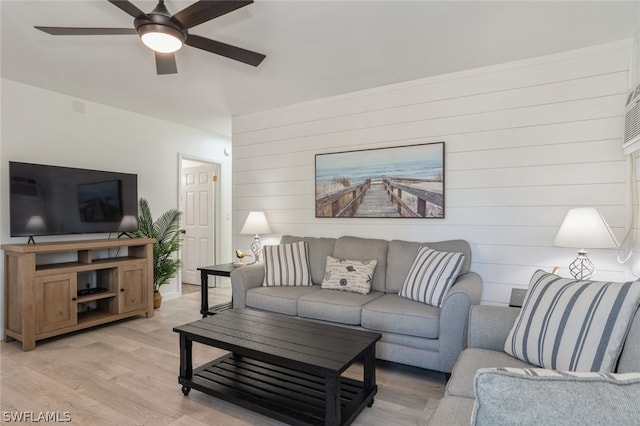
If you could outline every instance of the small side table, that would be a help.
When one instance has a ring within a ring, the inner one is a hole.
[[[196,268],[201,272],[201,307],[200,312],[205,319],[208,315],[213,315],[232,308],[233,304],[233,301],[216,305],[210,309],[208,299],[208,277],[209,275],[229,277],[234,268],[234,263],[228,263],[222,264]]]
[[[511,293],[509,304],[510,307],[517,307],[522,308],[524,300],[525,295],[527,290],[526,289],[518,288],[512,288]]]

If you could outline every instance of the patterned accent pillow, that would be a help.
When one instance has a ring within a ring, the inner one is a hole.
[[[640,401],[640,373],[629,373],[621,374],[586,372],[571,372],[529,368],[524,369],[512,368],[485,368],[477,371],[474,380],[475,403],[471,423],[473,425],[510,425],[514,424],[561,425],[627,425],[638,424],[638,401]]]
[[[335,258],[331,256],[327,256],[325,273],[323,281],[321,285],[322,289],[330,289],[347,291],[367,294],[370,292],[374,271],[377,264],[377,260],[348,260]]]
[[[452,252],[442,252],[423,246],[419,250],[400,291],[399,296],[438,307],[442,306],[445,296],[460,272],[464,261],[464,254]]]
[[[594,372],[614,372],[631,323],[640,303],[640,282],[611,282],[581,281],[563,278],[538,269],[533,275],[521,310],[505,342],[504,351],[512,356],[533,365],[555,370]]]
[[[308,250],[306,241],[300,241],[295,243],[270,246],[265,246],[263,250],[265,275],[263,282],[263,286],[308,286],[312,285],[309,265]]]

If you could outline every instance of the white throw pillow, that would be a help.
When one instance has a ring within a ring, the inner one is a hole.
[[[374,271],[377,264],[377,260],[348,260],[335,258],[331,256],[327,256],[325,273],[321,287],[327,289],[341,290],[366,294],[370,292]]]
[[[530,364],[549,369],[558,370],[586,372],[614,372],[632,320],[640,303],[640,282],[614,282],[580,281],[564,278],[539,270],[533,275],[523,303],[523,307],[508,336],[504,348],[505,352]]]
[[[462,267],[464,259],[464,254],[452,252],[440,252],[424,246],[419,248],[417,255],[405,279],[403,286],[399,292],[399,296],[438,307],[441,307],[446,294],[455,281]]]
[[[264,264],[265,274],[263,282],[263,286],[309,286],[312,284],[309,266],[309,262],[307,244],[304,240],[294,243],[269,246],[265,246],[263,250],[264,256]]]

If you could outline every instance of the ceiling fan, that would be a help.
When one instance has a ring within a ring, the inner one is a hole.
[[[138,34],[144,43],[155,52],[157,74],[177,74],[177,69],[174,52],[178,50],[185,44],[247,64],[254,66],[258,66],[266,56],[258,53],[189,33],[188,29],[253,3],[253,0],[232,1],[228,0],[201,0],[172,15],[168,11],[162,0],[158,4],[151,12],[145,13],[129,1],[125,0],[107,0],[134,18],[134,28],[101,28],[79,27],[55,27],[35,26],[35,28],[52,35],[107,35]]]

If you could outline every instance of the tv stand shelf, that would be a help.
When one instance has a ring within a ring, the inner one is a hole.
[[[35,348],[36,341],[133,316],[142,315],[153,318],[153,239],[143,238],[126,239],[83,240],[53,243],[25,244],[2,244],[5,255],[5,341],[18,340],[22,342],[23,351],[27,351]],[[84,277],[89,273],[98,286],[107,290],[102,292],[78,296],[79,287],[85,282],[80,282],[79,276]],[[69,261],[70,257],[77,257],[76,261]]]
[[[78,262],[69,262],[52,264],[36,265],[36,275],[46,274],[60,270],[64,270],[71,268],[80,271],[88,271],[101,269],[105,269],[119,265],[124,261],[143,260],[145,259],[143,258],[128,256],[124,257],[117,257],[105,259],[100,259],[94,260],[90,263]]]
[[[118,294],[114,292],[104,292],[102,293],[94,294],[86,296],[80,296],[77,298],[77,302],[80,303],[86,303],[92,301],[110,298],[114,297]]]

